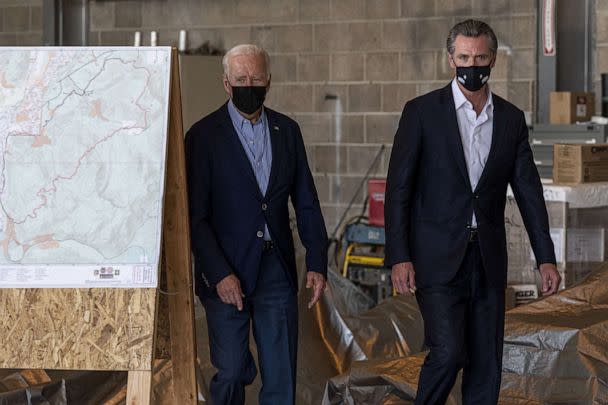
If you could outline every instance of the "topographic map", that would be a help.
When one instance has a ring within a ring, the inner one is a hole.
[[[171,52],[169,47],[141,48],[0,48],[0,287],[156,287],[160,249],[169,95]]]

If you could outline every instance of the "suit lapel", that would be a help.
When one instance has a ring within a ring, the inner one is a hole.
[[[445,126],[447,130],[447,135],[451,150],[455,159],[460,172],[469,188],[471,187],[462,143],[462,139],[459,130],[458,123],[451,86],[450,84],[444,88],[442,100],[444,107],[444,114]]]
[[[272,155],[271,170],[266,195],[269,195],[276,180],[277,173],[280,167],[282,155],[282,144],[283,138],[281,135],[282,128],[278,124],[276,116],[272,110],[265,108],[270,136]]]
[[[234,155],[236,159],[234,163],[240,167],[240,172],[244,174],[257,192],[258,197],[262,197],[253,169],[233,124],[226,104],[224,104],[224,118],[221,123],[223,131],[226,135],[227,139],[230,144],[230,149],[235,151]]]
[[[491,145],[487,160],[475,190],[476,191],[482,187],[492,169],[492,166],[495,162],[497,157],[498,149],[496,145],[503,136],[506,126],[506,120],[503,111],[501,100],[494,96],[493,97],[493,102],[494,108],[492,117],[493,123]]]

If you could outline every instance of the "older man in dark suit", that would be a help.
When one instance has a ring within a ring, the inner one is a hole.
[[[294,404],[298,325],[297,295],[298,285],[292,233],[289,222],[288,201],[290,197],[295,210],[299,234],[306,251],[307,279],[306,287],[314,289],[309,308],[317,302],[325,286],[327,267],[327,236],[314,183],[308,165],[301,132],[296,122],[284,115],[262,106],[270,84],[269,58],[267,52],[254,45],[238,45],[224,56],[224,88],[231,99],[219,109],[198,122],[188,131],[186,143],[192,247],[196,263],[196,290],[206,310],[212,363],[219,370],[210,383],[211,398],[213,405],[245,403],[245,387],[255,379],[256,368],[249,346],[250,324],[253,329],[262,380],[262,388],[259,395],[259,404]]]

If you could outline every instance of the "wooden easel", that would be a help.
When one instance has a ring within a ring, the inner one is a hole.
[[[17,369],[128,370],[127,405],[150,404],[152,373],[157,346],[165,345],[172,359],[173,385],[173,404],[197,404],[195,330],[186,180],[179,72],[177,51],[173,48],[171,66],[171,83],[164,206],[163,235],[163,249],[160,280],[166,280],[166,310],[162,308],[164,322],[159,322],[160,295],[160,288],[34,289],[0,289],[0,368]]]

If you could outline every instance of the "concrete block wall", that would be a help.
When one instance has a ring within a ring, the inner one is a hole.
[[[40,45],[42,42],[42,0],[0,0],[0,46],[19,46]]]
[[[189,46],[194,48],[206,41],[219,48],[227,49],[239,43],[252,42],[263,46],[270,52],[273,78],[267,105],[293,116],[300,124],[330,233],[352,197],[357,201],[349,215],[361,212],[366,189],[353,196],[381,146],[385,148],[372,175],[382,177],[386,175],[391,145],[400,114],[406,101],[416,96],[445,85],[452,77],[445,52],[445,39],[451,26],[458,21],[474,16],[490,23],[497,33],[501,47],[491,81],[493,91],[515,103],[525,111],[531,112],[534,104],[536,28],[536,2],[526,0],[196,0],[91,1],[91,45],[130,45],[135,31],[142,31],[144,45],[148,44],[150,30],[158,31],[160,45],[176,44],[180,28],[188,30]],[[0,14],[4,13],[4,0],[0,0]]]

